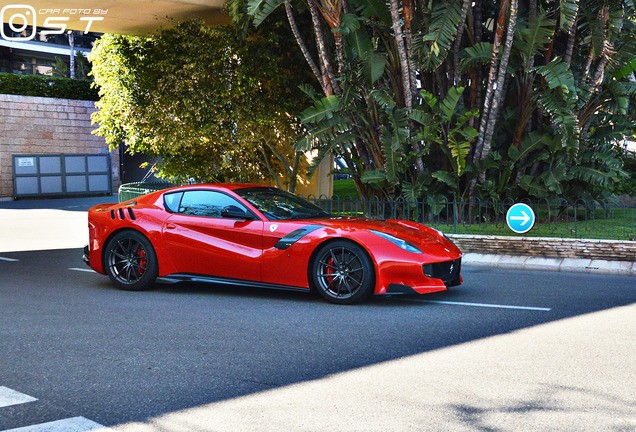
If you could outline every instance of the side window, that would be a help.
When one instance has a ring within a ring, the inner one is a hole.
[[[183,192],[178,192],[174,193],[164,194],[164,205],[167,210],[173,213],[177,213],[179,209],[179,205],[183,196]]]
[[[247,212],[248,211],[244,206],[234,199],[222,193],[213,191],[188,191],[184,193],[180,203],[179,210],[179,214],[210,217],[217,218],[221,218],[221,211],[227,206],[233,205]]]

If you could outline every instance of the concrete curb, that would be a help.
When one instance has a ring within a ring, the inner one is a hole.
[[[505,255],[470,253],[465,253],[462,259],[462,264],[469,267],[483,267],[509,269],[516,269],[550,271],[574,272],[598,274],[608,274],[630,276],[636,276],[636,261],[614,261],[570,258],[561,258]]]

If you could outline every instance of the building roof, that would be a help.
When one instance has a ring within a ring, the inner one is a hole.
[[[90,32],[125,34],[143,34],[164,27],[170,27],[173,22],[195,16],[203,18],[208,25],[219,25],[229,23],[229,18],[223,11],[224,0],[65,0],[31,0],[27,2],[14,2],[17,3],[26,3],[35,13],[37,27],[45,27],[44,23],[47,18],[57,27],[61,23],[65,23],[68,29],[84,31],[90,22]],[[32,24],[30,12],[24,8],[20,9],[13,8],[12,4],[2,1],[0,5],[5,8],[2,19],[6,24],[15,13],[27,15],[30,24]],[[18,25],[23,21],[17,21]]]

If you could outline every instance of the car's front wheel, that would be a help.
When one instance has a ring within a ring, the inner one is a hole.
[[[110,239],[105,248],[104,263],[104,269],[111,280],[118,288],[133,291],[144,290],[152,287],[158,275],[158,266],[155,252],[149,240],[143,235],[136,231],[129,230],[119,232]]]
[[[317,291],[328,301],[339,304],[353,304],[364,300],[372,294],[375,286],[375,276],[372,262],[364,250],[357,244],[347,241],[337,241],[327,244],[320,249],[316,255],[312,265],[311,272],[313,284]]]

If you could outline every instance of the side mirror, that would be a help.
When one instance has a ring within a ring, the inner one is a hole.
[[[239,219],[244,219],[248,220],[253,218],[243,210],[236,206],[230,205],[222,209],[221,214],[222,218]]]

